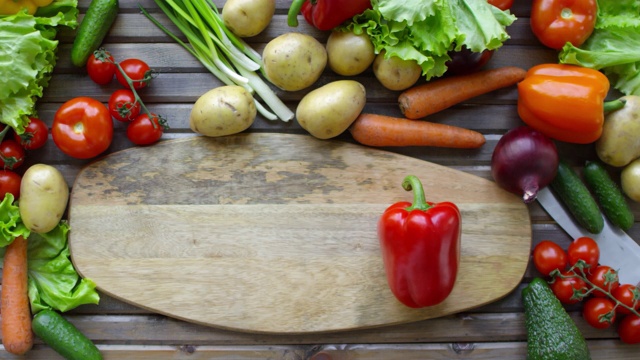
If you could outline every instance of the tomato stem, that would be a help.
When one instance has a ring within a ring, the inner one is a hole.
[[[569,19],[573,17],[573,13],[571,9],[571,8],[566,7],[562,9],[560,15],[563,19]]]
[[[605,290],[588,279],[585,273],[585,267],[589,266],[582,260],[579,260],[567,271],[575,275],[564,275],[557,270],[554,270],[551,275],[554,279],[558,277],[563,279],[576,277],[581,279],[586,283],[589,288],[586,292],[581,292],[574,289],[574,296],[577,298],[583,298],[594,292],[599,291],[603,293],[615,303],[614,308],[608,313],[603,315],[602,319],[606,321],[612,318],[613,314],[618,306],[625,308],[635,315],[640,317],[640,313],[635,308],[635,307],[640,299],[635,298],[631,308],[614,297],[610,291],[610,288],[613,281],[610,276],[605,276],[605,278],[610,280],[605,280],[605,284],[609,284],[609,288]],[[615,275],[617,275],[616,271],[612,270]]]

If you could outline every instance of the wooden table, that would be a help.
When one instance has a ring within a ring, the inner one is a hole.
[[[99,305],[82,306],[67,313],[68,319],[97,344],[107,359],[295,359],[525,359],[527,339],[520,291],[537,273],[531,263],[521,285],[504,299],[472,311],[435,319],[388,327],[347,332],[298,335],[270,335],[233,332],[188,323],[152,313],[103,295]],[[174,139],[193,135],[188,126],[189,112],[194,102],[202,93],[221,84],[193,58],[139,13],[138,3],[165,20],[152,0],[120,0],[120,13],[103,45],[118,59],[137,57],[149,63],[159,74],[141,95],[150,109],[167,117],[172,128],[163,139]],[[398,148],[389,150],[447,166],[490,179],[490,160],[493,149],[502,134],[521,123],[515,108],[517,93],[514,87],[476,98],[433,116],[432,120],[478,130],[486,135],[487,143],[479,150],[457,150],[430,148]],[[64,30],[60,34],[59,60],[51,82],[38,106],[41,117],[50,125],[55,111],[64,102],[76,96],[90,96],[106,103],[111,92],[120,86],[115,82],[105,87],[96,86],[83,70],[71,66],[69,57],[74,31]],[[528,68],[539,63],[556,61],[556,52],[540,46],[529,29],[529,1],[517,1],[512,10],[519,18],[508,30],[512,38],[493,57],[488,67],[512,65]],[[581,318],[579,305],[567,308],[588,341],[594,359],[637,359],[640,347],[625,345],[618,340],[614,329],[594,330]],[[50,140],[45,148],[29,153],[26,166],[39,162],[50,164],[61,170],[70,186],[86,161],[73,159],[60,152]],[[269,29],[249,41],[259,52],[271,38],[293,30],[311,34],[324,43],[328,34],[314,30],[303,21],[296,30],[286,26],[286,14],[290,0],[277,0],[277,11]],[[370,72],[356,78],[367,87],[368,99],[365,111],[399,116],[396,93],[382,88]],[[570,239],[535,202],[529,207],[533,225],[533,245],[544,239],[551,239],[566,247]],[[249,131],[307,134],[294,122],[268,121],[259,117]],[[558,144],[561,154],[577,164],[596,156],[592,146]],[[55,359],[60,357],[38,339],[27,359]],[[126,138],[122,124],[116,124],[114,140],[109,152],[133,147]],[[278,93],[292,109],[308,90]],[[328,68],[317,85],[338,79]],[[630,231],[631,237],[640,238],[640,226],[636,224]],[[80,0],[80,13],[86,12],[90,0]],[[1,359],[16,358],[0,350]],[[342,134],[341,140],[353,142],[348,134]],[[632,204],[637,217],[640,207]],[[225,0],[214,0],[220,8]],[[167,164],[166,171],[171,171],[171,164]]]

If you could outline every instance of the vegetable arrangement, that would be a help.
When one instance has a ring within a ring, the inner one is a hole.
[[[617,271],[609,266],[598,264],[600,251],[596,242],[588,237],[575,238],[566,251],[550,240],[541,241],[533,250],[533,257],[534,265],[543,276],[550,279],[550,287],[553,293],[562,304],[573,304],[584,301],[582,308],[582,314],[587,323],[598,329],[607,329],[622,317],[618,324],[618,334],[624,343],[633,344],[640,343],[640,290],[633,284],[619,284]]]
[[[509,67],[477,72],[509,37],[505,30],[516,18],[507,11],[513,1],[488,1],[492,6],[470,0],[426,1],[351,1],[348,6],[327,0],[314,3],[295,0],[289,12],[289,26],[295,26],[300,4],[304,18],[320,31],[334,30],[328,40],[347,35],[363,44],[367,58],[350,67],[332,60],[346,57],[311,38],[288,46],[295,51],[315,48],[314,67],[301,73],[272,69],[268,50],[278,43],[269,43],[262,56],[249,47],[241,37],[255,36],[266,28],[273,15],[273,1],[265,1],[248,14],[262,19],[241,19],[231,5],[240,6],[242,0],[227,1],[221,15],[210,0],[156,0],[159,7],[182,34],[173,34],[143,8],[144,14],[226,85],[205,94],[192,106],[192,131],[209,136],[223,136],[247,130],[259,112],[265,119],[290,121],[295,115],[301,127],[317,138],[332,138],[348,130],[355,141],[368,146],[424,146],[479,149],[486,141],[480,132],[417,119],[442,111],[467,99],[518,83],[518,108],[520,117],[528,126],[502,136],[492,157],[492,173],[497,183],[531,202],[538,188],[564,181],[566,187],[558,192],[585,194],[578,181],[561,162],[552,140],[583,144],[596,142],[598,150],[616,132],[607,127],[631,108],[634,99],[622,98],[611,108],[604,102],[611,80],[617,89],[632,92],[637,84],[628,66],[612,66],[610,60],[618,57],[637,65],[629,44],[619,45],[617,36],[638,30],[632,21],[625,21],[628,7],[612,4],[600,7],[597,23],[592,8],[585,10],[593,29],[593,38],[588,25],[577,34],[571,22],[576,22],[578,10],[573,8],[572,18],[564,21],[563,33],[550,35],[550,14],[542,14],[542,1],[533,1],[532,30],[545,45],[561,51],[561,62],[578,63],[582,67],[550,64],[528,70]],[[149,145],[160,140],[166,121],[148,110],[137,93],[152,79],[151,69],[138,58],[117,62],[107,52],[93,53],[86,59],[74,51],[72,63],[86,67],[90,78],[98,85],[108,85],[115,79],[126,88],[113,91],[107,106],[89,98],[72,99],[58,110],[51,133],[55,143],[68,155],[83,159],[93,158],[109,148],[113,130],[112,118],[127,123],[127,135],[134,144]],[[558,268],[552,291],[565,303],[571,302],[574,287],[586,289],[582,294],[598,294],[585,303],[585,315],[595,327],[610,324],[598,315],[628,312],[620,324],[620,337],[627,343],[638,342],[638,291],[629,284],[613,286],[610,270],[580,277],[580,264],[571,250],[568,255],[556,247],[552,250],[561,265],[544,264],[539,251],[534,250],[534,263],[546,277]],[[366,94],[363,85],[349,79],[352,89],[344,96],[345,88],[312,89],[292,112],[269,86],[273,85],[285,91],[300,91],[314,85],[328,64],[334,73],[344,76],[359,75],[374,64],[374,54],[378,62],[372,70],[386,88],[401,91],[398,102],[404,118],[365,112]],[[412,307],[431,306],[445,300],[455,281],[457,265],[454,255],[431,263],[435,272],[447,270],[446,284],[438,284],[440,298],[432,298],[426,283],[410,295],[400,290],[411,281],[397,274],[387,257],[404,256],[385,237],[381,236],[390,288],[402,303]],[[588,162],[584,168],[585,181],[598,200],[599,207],[619,227],[626,230],[635,222],[624,198],[599,162]],[[63,324],[48,308],[62,310],[98,300],[89,280],[75,276],[65,284],[81,282],[75,293],[80,299],[68,305],[52,305],[57,297],[42,290],[30,309],[39,309],[38,324],[48,318]],[[32,111],[18,110],[6,116],[3,102],[3,118],[25,150],[41,148],[43,128],[35,118],[24,120]],[[400,61],[418,67],[418,75],[396,87],[385,82],[383,62]],[[0,191],[20,197],[19,181],[9,169],[19,166],[22,155],[11,156],[0,147],[5,169],[0,175]],[[55,45],[52,40],[40,51],[50,58],[42,59],[40,78],[27,86],[30,95],[39,96],[55,61]],[[81,114],[95,110],[81,133],[88,136],[84,144],[72,143],[70,134],[62,134],[79,123],[67,111],[83,101]],[[57,217],[56,227],[40,234],[30,225],[29,246],[46,246],[36,239],[64,238],[67,230]],[[97,47],[107,31],[101,27],[76,38],[83,50]],[[544,291],[536,278],[523,293],[527,310],[537,302]],[[598,205],[585,206],[585,200],[568,200],[582,209],[582,218],[601,214]],[[457,58],[467,61],[475,56],[469,75],[453,72]],[[628,159],[624,166],[640,156],[616,139],[611,140]],[[54,348],[62,329],[47,335],[34,329],[37,335]],[[413,205],[425,203],[419,196],[422,184],[410,179],[407,190],[413,190],[416,198]],[[5,104],[24,103],[33,108],[22,88]],[[109,0],[107,21],[114,21],[118,3]],[[239,122],[221,109],[229,105],[243,115]],[[459,253],[459,228],[456,248],[455,236],[447,239],[452,254]],[[591,258],[579,259],[600,271],[590,248]],[[80,358],[89,358],[95,347],[81,339],[89,347]],[[586,222],[584,226],[598,232],[596,220]],[[586,90],[583,98],[565,96],[580,93],[574,89]],[[213,93],[223,106],[213,107]],[[626,194],[635,199],[629,186],[623,186]],[[428,83],[414,86],[420,76]],[[601,69],[609,78],[596,71],[583,66]],[[69,255],[65,242],[61,255]],[[256,26],[238,25],[239,20]],[[22,216],[25,229],[29,216]],[[602,301],[613,296],[618,302]],[[237,90],[241,95],[230,94],[229,89]],[[29,194],[20,204],[29,204]],[[25,349],[30,339],[22,337]],[[300,55],[292,63],[302,64]],[[450,75],[436,81],[430,81],[445,74]],[[289,76],[279,83],[277,76]],[[242,105],[230,100],[243,99]]]
[[[91,280],[82,278],[77,274],[71,262],[67,240],[69,228],[65,221],[60,221],[62,213],[42,211],[49,208],[64,209],[67,201],[68,187],[62,178],[58,178],[57,170],[49,165],[37,164],[29,168],[22,179],[22,199],[19,204],[9,192],[0,203],[0,256],[3,272],[2,285],[1,318],[3,335],[2,339],[5,349],[12,354],[24,354],[30,350],[33,343],[32,316],[42,311],[64,312],[84,304],[98,304],[99,296]],[[40,186],[53,186],[48,192],[40,192]],[[57,188],[56,181],[65,188]],[[36,226],[28,219],[32,219]]]
[[[372,40],[377,53],[385,50],[385,57],[398,57],[405,60],[415,60],[422,70],[422,74],[427,80],[441,76],[446,72],[446,64],[450,59],[448,54],[450,50],[459,50],[464,46],[474,52],[498,49],[509,37],[505,28],[515,21],[515,16],[483,1],[467,0],[430,1],[416,0],[399,1],[385,0],[371,0],[372,9],[367,9],[344,27],[358,34],[367,33]]]
[[[189,45],[181,40],[141,7],[142,11],[150,20],[202,63],[213,74],[226,85],[236,85],[245,87],[249,92],[260,97],[270,110],[256,100],[257,111],[266,118],[271,120],[280,119],[287,122],[293,118],[293,113],[259,75],[264,71],[262,58],[240,38],[227,29],[215,5],[209,0],[197,0],[173,1],[157,0],[156,3],[169,18],[187,38]]]

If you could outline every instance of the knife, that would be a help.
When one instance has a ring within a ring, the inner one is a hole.
[[[577,224],[573,217],[549,188],[545,187],[539,191],[536,198],[541,205],[545,210],[563,229],[570,236],[574,239],[584,236],[590,237],[597,242],[600,250],[600,263],[611,267],[618,270],[619,280],[621,284],[627,283],[635,285],[640,285],[640,245],[625,232],[611,223],[604,216],[604,227],[601,233],[597,234],[592,234]]]

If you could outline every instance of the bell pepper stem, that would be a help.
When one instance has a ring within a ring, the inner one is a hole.
[[[604,103],[604,112],[605,114],[613,111],[621,109],[626,104],[626,100],[622,99],[619,99],[610,101]]]
[[[407,211],[416,210],[420,210],[424,211],[431,207],[426,201],[423,186],[419,179],[413,175],[407,175],[403,181],[402,186],[406,191],[413,191],[413,201],[412,205],[406,208]]]
[[[298,22],[297,17],[300,12],[305,0],[293,0],[288,12],[287,20],[287,24],[291,27],[296,27],[298,26]]]

